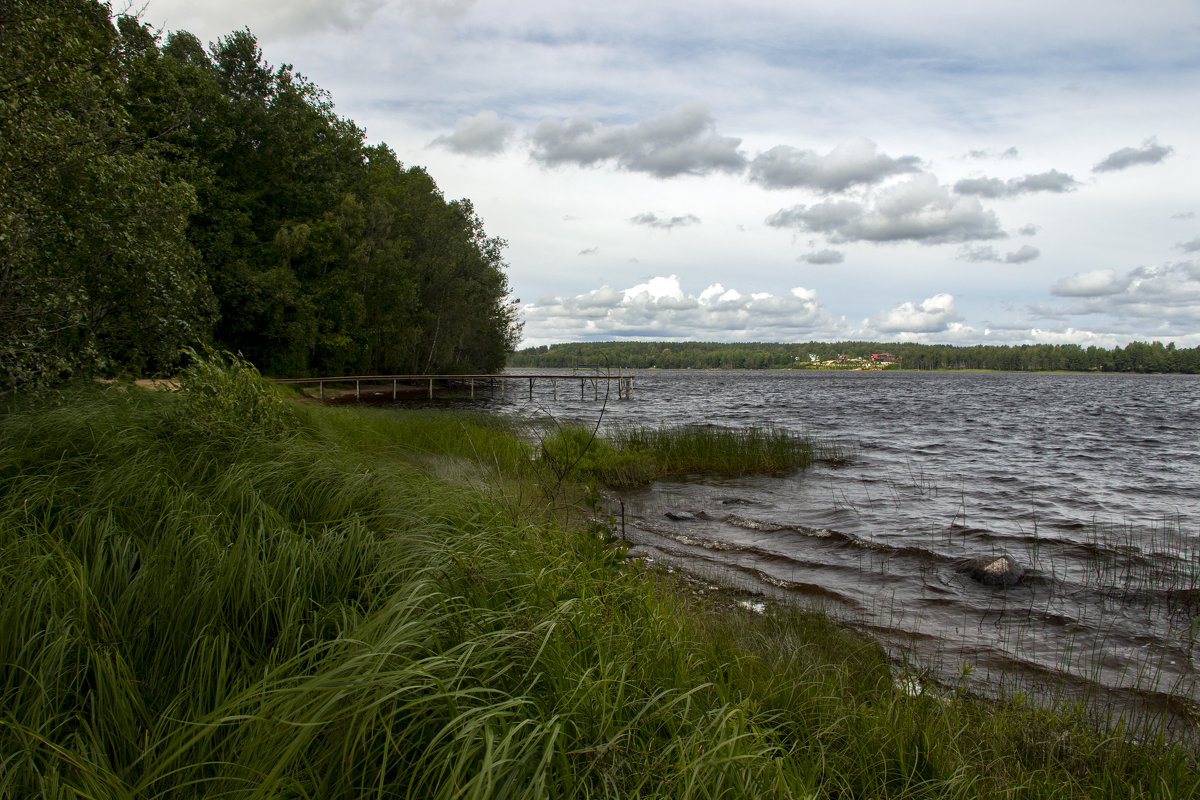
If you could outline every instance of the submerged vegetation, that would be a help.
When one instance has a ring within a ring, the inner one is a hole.
[[[975,700],[967,694],[913,693],[894,677],[880,647],[817,616],[773,606],[762,615],[742,609],[728,592],[698,591],[688,580],[627,560],[605,522],[592,519],[573,475],[548,463],[591,431],[555,431],[533,442],[501,420],[427,412],[403,413],[284,402],[240,360],[208,358],[192,368],[178,393],[149,392],[124,385],[79,387],[37,407],[13,401],[0,418],[0,797],[1059,797],[1196,797],[1200,790],[1195,751],[1143,731],[1101,731],[1081,712]],[[704,448],[770,452],[774,433],[671,436],[629,430],[598,447],[600,465],[636,452],[657,470],[702,470]],[[780,468],[756,458],[735,468]]]

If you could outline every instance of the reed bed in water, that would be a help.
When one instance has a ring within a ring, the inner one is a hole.
[[[817,616],[775,609],[759,616],[711,593],[697,598],[685,582],[626,562],[601,526],[570,527],[531,508],[517,519],[499,491],[438,477],[452,460],[492,461],[473,475],[489,475],[510,451],[501,431],[476,419],[272,405],[267,395],[248,401],[272,408],[250,425],[236,402],[205,416],[184,396],[95,388],[71,394],[56,405],[0,415],[0,797],[927,797],[1197,796],[1196,754],[1164,742],[1136,743],[1095,730],[1074,716],[957,698],[914,697],[896,688],[879,648]]]
[[[600,436],[585,426],[560,426],[542,440],[542,456],[553,472],[585,481],[596,481],[614,489],[647,484],[666,475],[713,473],[731,474],[748,473],[775,473],[804,468],[817,460],[836,460],[844,456],[831,446],[814,444],[809,438],[771,427],[726,428],[704,425],[665,428],[619,427]]]

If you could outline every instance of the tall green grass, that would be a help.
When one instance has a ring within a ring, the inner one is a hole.
[[[771,427],[724,428],[705,425],[666,428],[622,427],[597,437],[596,430],[582,426],[558,426],[542,440],[542,458],[553,473],[582,481],[597,482],[612,488],[624,488],[647,484],[658,478],[669,475],[713,473],[778,473],[804,468],[818,460],[837,460],[843,456],[833,446],[814,444],[809,438]]]
[[[757,616],[711,594],[697,598],[684,581],[628,563],[600,526],[570,526],[535,503],[513,504],[513,492],[539,496],[527,483],[546,480],[519,437],[479,418],[288,406],[249,416],[230,406],[199,424],[195,397],[114,388],[77,390],[55,404],[9,410],[0,417],[0,796],[7,798],[374,797],[1185,797],[1200,794],[1194,754],[1177,746],[1102,734],[1076,718],[1012,705],[908,695],[896,689],[880,648],[818,617],[778,609]]]

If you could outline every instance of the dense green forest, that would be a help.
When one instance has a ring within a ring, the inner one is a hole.
[[[1083,371],[1200,374],[1200,348],[1177,349],[1174,344],[1132,342],[1123,348],[1107,349],[1074,345],[968,346],[860,342],[754,343],[670,342],[587,342],[525,348],[515,353],[509,360],[509,366],[559,368],[589,363],[624,368],[763,369],[810,368],[812,355],[819,361],[834,361],[839,355],[869,359],[872,354],[885,352],[898,358],[887,368],[924,370],[967,369],[1022,371]]]
[[[173,369],[183,346],[208,343],[244,354],[268,374],[415,373],[498,369],[517,341],[520,327],[504,270],[503,240],[487,235],[469,200],[447,201],[424,169],[405,166],[385,144],[367,146],[363,130],[334,114],[332,98],[289,66],[268,65],[250,30],[236,31],[207,46],[182,30],[162,37],[132,16],[113,16],[109,6],[90,0],[0,0],[0,391],[51,383],[70,376],[143,374]]]

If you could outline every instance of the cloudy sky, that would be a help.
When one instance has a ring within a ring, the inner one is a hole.
[[[629,338],[722,341],[870,340],[1009,344],[1038,342],[1119,345],[1137,338],[1200,346],[1200,4],[1193,0],[979,0],[741,0],[617,0],[583,3],[560,0],[149,0],[142,18],[158,28],[190,30],[206,42],[249,26],[272,64],[287,63],[332,94],[338,111],[393,148],[405,163],[426,166],[448,197],[470,197],[490,233],[507,239],[510,283],[523,308],[526,345]]]

